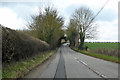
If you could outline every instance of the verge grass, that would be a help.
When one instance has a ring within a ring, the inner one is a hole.
[[[24,76],[26,74],[31,70],[46,60],[51,56],[57,51],[57,49],[49,52],[47,52],[40,56],[36,56],[32,58],[30,58],[27,60],[22,61],[8,65],[2,68],[2,78],[20,78]]]
[[[86,51],[76,49],[76,48],[71,47],[71,49],[75,50],[76,51],[84,54],[87,55],[98,58],[102,59],[113,62],[120,63],[120,58],[112,56],[110,56],[102,54],[91,53]]]

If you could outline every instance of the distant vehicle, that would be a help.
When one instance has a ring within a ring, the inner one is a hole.
[[[66,43],[66,45],[70,45],[70,43]]]
[[[69,46],[71,44],[69,43],[64,43],[63,46]]]

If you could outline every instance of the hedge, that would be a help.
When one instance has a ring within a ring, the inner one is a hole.
[[[30,36],[24,33],[20,32],[4,27],[2,27],[2,62],[4,63],[8,63],[12,61],[18,61],[22,59],[26,59],[35,55],[39,53],[39,54],[43,54],[43,52],[49,50],[49,44],[48,44],[45,42]]]

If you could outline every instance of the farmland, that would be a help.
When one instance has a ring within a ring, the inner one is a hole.
[[[119,52],[118,45],[120,43],[115,42],[117,43],[111,42],[107,43],[109,42],[98,42],[100,43],[95,42],[93,43],[85,43],[85,46],[88,46],[88,51],[94,53],[103,54],[111,56],[116,56],[117,58],[118,54],[118,50]]]
[[[120,58],[118,58],[118,54],[120,51],[118,48],[119,48],[118,44],[120,43],[114,42],[85,42],[85,45],[83,46],[88,47],[87,51],[83,50],[78,50],[77,48],[73,47],[70,48],[76,51],[84,54],[87,55],[102,59],[110,61],[119,63]]]
[[[112,43],[108,42],[110,43],[104,42],[100,42],[102,43],[85,43],[85,46],[88,46],[89,49],[101,49],[105,48],[118,50],[118,43],[116,42],[117,43],[110,42]]]

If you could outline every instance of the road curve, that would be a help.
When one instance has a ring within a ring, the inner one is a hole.
[[[25,78],[50,78],[54,80],[57,78],[118,78],[118,64],[116,63],[111,62],[100,59],[99,59],[85,55],[74,51],[67,46],[62,45],[58,50],[56,54],[49,59],[49,60],[42,64],[37,68],[33,70],[27,75],[26,74]]]

